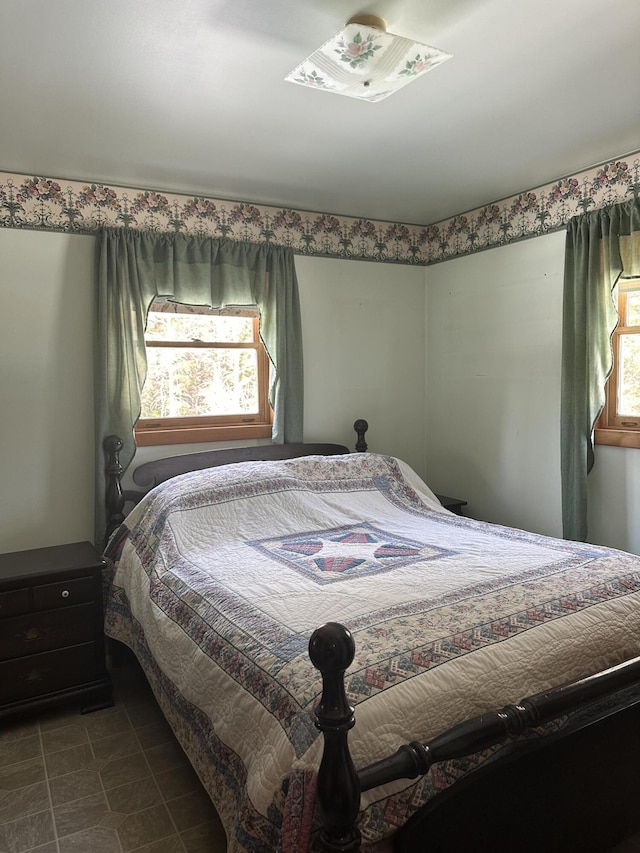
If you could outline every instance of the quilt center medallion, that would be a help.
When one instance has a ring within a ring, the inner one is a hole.
[[[320,584],[331,583],[386,571],[420,561],[436,559],[451,554],[449,550],[387,532],[368,523],[354,525],[281,537],[273,537],[252,541],[248,544]]]

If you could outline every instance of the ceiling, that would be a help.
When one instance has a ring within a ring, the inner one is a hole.
[[[429,224],[640,149],[640,49],[640,1],[626,0],[305,0],[0,0],[0,171],[210,196],[406,223]],[[370,103],[287,83],[283,77],[355,14],[365,12],[385,17],[389,31],[436,46],[454,57],[380,103]]]

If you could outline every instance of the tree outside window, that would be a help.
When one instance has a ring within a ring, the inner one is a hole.
[[[640,279],[620,279],[617,286],[617,303],[619,318],[619,323],[612,337],[613,369],[606,386],[606,402],[595,429],[595,443],[634,447],[640,447]]]
[[[183,306],[155,301],[149,311],[145,336],[147,359],[147,375],[141,397],[141,416],[136,426],[136,440],[139,445],[265,437],[271,435],[271,416],[268,400],[269,360],[259,335],[259,320],[256,309],[212,309],[201,306]]]

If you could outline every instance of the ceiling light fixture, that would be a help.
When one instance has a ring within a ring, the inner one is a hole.
[[[288,74],[285,80],[305,86],[373,102],[380,101],[450,58],[451,55],[436,48],[387,32],[386,23],[383,19],[373,15],[360,15],[350,19],[344,27]]]

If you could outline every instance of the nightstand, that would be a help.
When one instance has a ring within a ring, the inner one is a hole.
[[[111,706],[113,702],[111,684],[106,668],[102,599],[102,577],[103,561],[89,541],[5,554],[0,554],[0,717],[65,700],[80,699],[82,713]]]
[[[445,508],[456,514],[461,516],[463,515],[462,508],[467,505],[467,502],[459,499],[447,496],[436,494],[436,496],[444,508]]]

